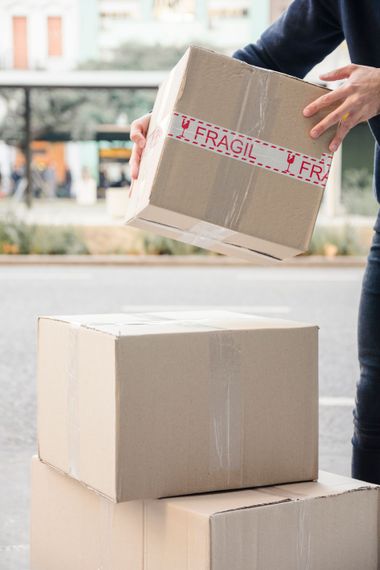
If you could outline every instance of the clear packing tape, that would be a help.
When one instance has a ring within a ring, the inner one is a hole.
[[[227,488],[235,487],[240,488],[243,483],[243,406],[241,380],[241,350],[238,343],[233,335],[217,332],[209,336],[210,361],[209,366],[210,435],[209,440],[209,471],[213,474],[221,474]]]
[[[206,222],[199,222],[191,226],[187,231],[181,232],[178,236],[179,240],[192,245],[206,249],[210,248],[219,242],[223,241],[236,233],[237,232]]]

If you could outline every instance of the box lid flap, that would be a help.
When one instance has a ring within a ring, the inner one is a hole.
[[[219,330],[244,330],[304,328],[317,328],[316,326],[298,322],[273,318],[269,318],[236,312],[219,310],[179,311],[144,312],[136,313],[95,314],[39,317],[41,318],[64,322],[75,327],[81,327],[118,337],[171,333],[183,333]]]

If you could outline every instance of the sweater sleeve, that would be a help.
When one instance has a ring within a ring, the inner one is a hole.
[[[289,74],[301,78],[305,76],[311,69],[342,42],[344,38],[341,24],[339,0],[294,0],[280,18],[271,25],[261,36],[256,43],[251,43],[233,53],[232,57],[253,65]]]

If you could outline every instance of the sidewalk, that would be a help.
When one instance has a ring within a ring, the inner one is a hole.
[[[44,225],[64,225],[87,226],[104,226],[123,225],[123,217],[114,219],[107,213],[105,200],[100,200],[94,205],[88,206],[78,205],[75,200],[65,199],[33,199],[32,209],[28,209],[24,203],[14,202],[10,199],[4,198],[0,200],[0,216],[8,213],[29,224]]]
[[[116,255],[109,254],[105,255],[0,255],[0,267],[10,266],[127,266],[188,267],[259,267],[275,269],[298,268],[364,268],[367,258],[359,256],[338,256],[329,258],[325,256],[301,256],[282,262],[250,263],[244,260],[224,256],[188,255],[184,256],[178,255]]]
[[[21,220],[31,224],[52,225],[102,226],[108,226],[123,225],[123,212],[119,218],[113,218],[107,213],[105,200],[99,200],[95,205],[89,206],[78,205],[75,200],[65,199],[34,199],[32,207],[29,211],[23,203],[18,203],[6,198],[0,199],[0,215],[10,212]],[[331,227],[338,228],[342,226],[349,226],[355,228],[372,229],[374,222],[374,217],[356,216],[352,215],[348,216],[340,216],[332,218],[324,217],[321,213],[318,218],[317,225],[321,227]]]

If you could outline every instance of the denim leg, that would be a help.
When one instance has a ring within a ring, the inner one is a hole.
[[[352,477],[374,483],[380,484],[380,232],[376,231],[374,235],[363,280],[361,297],[359,309],[358,338],[360,377],[357,384],[356,401],[354,413],[354,431],[352,439]]]

